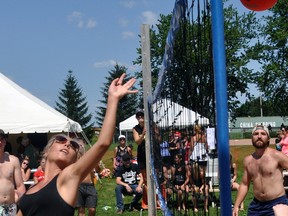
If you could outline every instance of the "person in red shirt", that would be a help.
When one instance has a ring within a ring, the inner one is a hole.
[[[40,162],[40,165],[37,170],[34,174],[33,176],[34,184],[36,184],[44,179],[44,174],[45,162],[45,158],[42,158]]]

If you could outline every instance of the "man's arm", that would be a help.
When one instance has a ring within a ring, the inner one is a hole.
[[[141,173],[138,174],[138,175],[140,179],[138,183],[138,186],[142,188],[143,182],[144,184],[144,180],[143,177]]]
[[[140,179],[138,183],[138,187],[136,189],[137,192],[141,192],[142,190],[142,188],[144,181],[143,177],[141,173],[138,174],[138,175]]]
[[[234,206],[233,212],[233,216],[238,216],[239,208],[240,204],[242,203],[246,196],[248,192],[250,184],[251,179],[250,178],[247,169],[246,164],[244,159],[244,170],[242,180],[238,191],[236,200]]]
[[[129,184],[126,183],[122,181],[121,177],[116,177],[116,184],[124,186],[127,192],[130,192],[128,193],[132,192],[132,189]]]
[[[14,167],[14,173],[15,191],[15,202],[17,203],[18,201],[26,191],[23,181],[22,177],[21,172],[20,164],[18,158],[14,157],[15,156],[10,156],[11,161],[13,161]]]
[[[128,184],[122,181],[121,177],[116,177],[116,184],[121,185],[125,187],[128,185]]]

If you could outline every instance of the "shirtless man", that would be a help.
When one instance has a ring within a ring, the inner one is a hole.
[[[249,189],[250,183],[253,182],[253,190],[254,198],[250,204],[248,210],[248,216],[252,216],[256,215],[259,216],[263,215],[267,216],[272,215],[274,216],[273,207],[278,204],[284,204],[288,205],[288,203],[283,184],[283,173],[282,175],[283,168],[288,168],[288,157],[281,152],[268,147],[270,138],[269,135],[269,130],[265,126],[257,125],[252,132],[252,143],[255,149],[254,153],[244,158],[244,170],[242,179],[233,211],[233,216],[238,216],[238,213],[240,204],[244,199]]]
[[[96,210],[98,199],[97,192],[94,183],[94,178],[96,178],[94,171],[98,173],[100,172],[100,168],[99,164],[97,164],[94,170],[91,171],[85,178],[81,183],[79,186],[76,204],[76,208],[78,208],[78,216],[85,216],[85,210],[87,207],[88,211],[88,216],[95,216],[96,214]],[[79,150],[79,157],[83,156],[85,152],[85,144],[84,140],[80,139],[78,139],[78,143],[82,146]]]
[[[7,215],[9,216],[16,215],[16,211],[17,209],[16,204],[21,196],[25,193],[25,187],[22,178],[20,167],[19,159],[16,157],[4,151],[6,143],[6,137],[4,131],[0,129],[0,215]]]

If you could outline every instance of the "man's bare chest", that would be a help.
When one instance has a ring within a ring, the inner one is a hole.
[[[14,166],[9,162],[2,162],[4,163],[0,163],[0,179],[4,179],[2,178],[9,179],[13,179],[14,173]]]

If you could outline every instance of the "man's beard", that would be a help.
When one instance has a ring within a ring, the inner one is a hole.
[[[255,148],[260,149],[266,148],[269,144],[269,142],[266,143],[262,140],[255,140],[257,141],[253,141],[252,143]],[[261,142],[261,144],[256,144],[260,142]]]

